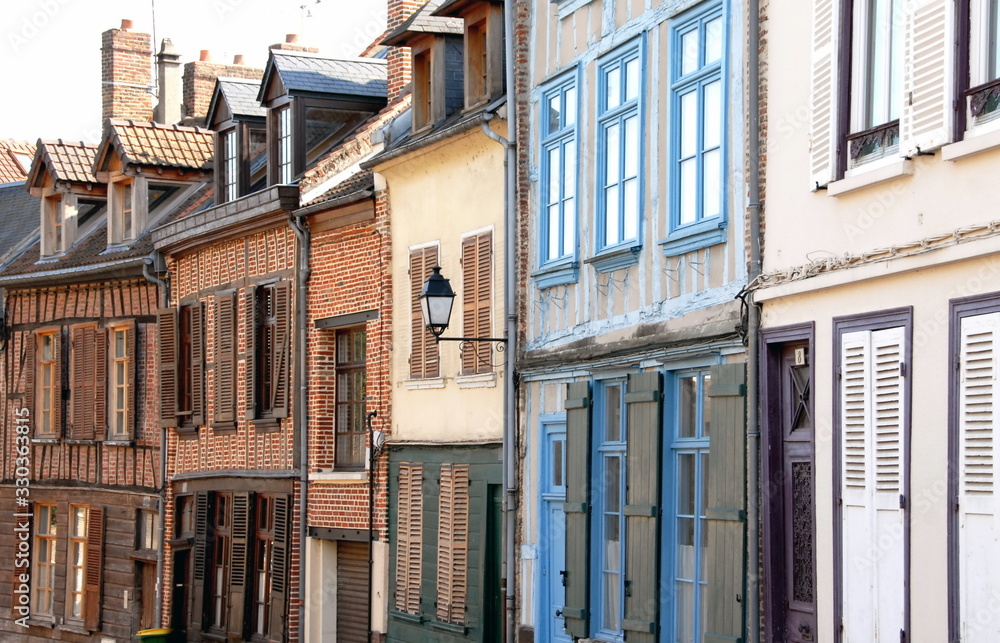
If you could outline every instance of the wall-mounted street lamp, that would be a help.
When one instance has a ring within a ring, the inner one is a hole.
[[[431,274],[425,282],[421,293],[419,297],[420,301],[424,325],[435,337],[437,341],[480,342],[495,342],[499,344],[498,349],[502,351],[507,341],[507,338],[473,337],[442,337],[443,332],[448,328],[454,300],[455,294],[450,285],[450,281],[440,274],[441,266],[433,266]]]

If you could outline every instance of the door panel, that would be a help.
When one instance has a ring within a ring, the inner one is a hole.
[[[565,631],[565,620],[562,615],[562,610],[566,603],[566,591],[563,575],[566,569],[565,541],[566,535],[566,516],[563,505],[565,501],[565,425],[552,425],[544,438],[542,477],[542,499],[541,503],[542,517],[539,542],[541,587],[540,602],[542,612],[539,619],[541,632],[538,640],[559,643],[571,643],[572,639]]]

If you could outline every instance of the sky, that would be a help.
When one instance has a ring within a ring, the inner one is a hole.
[[[284,42],[286,33],[300,34],[299,43],[319,48],[320,53],[336,57],[354,57],[385,30],[386,0],[24,0],[3,3],[4,18],[0,21],[0,87],[4,88],[0,109],[0,139],[28,140],[47,139],[83,140],[97,143],[101,133],[101,32],[120,27],[122,19],[132,19],[135,31],[154,34],[154,51],[159,51],[160,40],[169,36],[183,63],[198,59],[201,50],[209,49],[213,62],[231,63],[235,54],[243,54],[247,64],[263,68],[269,44]]]

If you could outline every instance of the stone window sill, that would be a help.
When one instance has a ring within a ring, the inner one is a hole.
[[[334,471],[309,473],[309,482],[328,482],[332,483],[341,482],[363,482],[368,480],[368,472],[364,470],[358,471]]]
[[[490,373],[460,376],[456,377],[456,383],[460,389],[487,388],[494,388],[496,385],[496,372],[490,372]]]
[[[443,377],[439,377],[435,378],[417,379],[405,380],[404,383],[405,387],[409,390],[440,389],[445,388],[445,381]]]
[[[1000,130],[996,130],[978,135],[970,135],[971,133],[967,133],[967,139],[947,145],[942,148],[942,158],[946,161],[955,161],[1000,147]]]
[[[595,256],[585,260],[585,263],[591,264],[598,273],[606,273],[633,266],[638,264],[638,256],[642,246],[639,244],[636,245],[615,247],[602,251]]]
[[[854,174],[828,184],[827,189],[828,196],[834,197],[846,194],[882,183],[913,174],[913,162],[906,159],[899,159],[890,163],[870,168],[858,168]]]
[[[555,286],[564,285],[577,282],[579,277],[579,262],[574,261],[554,262],[543,266],[531,275],[535,282],[535,287],[541,290]]]

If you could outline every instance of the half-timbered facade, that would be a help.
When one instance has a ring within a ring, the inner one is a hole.
[[[745,17],[738,2],[708,0],[684,2],[534,2],[530,10],[531,51],[527,63],[529,105],[521,182],[525,195],[519,265],[526,288],[519,310],[526,336],[518,361],[522,398],[521,529],[519,632],[538,641],[675,641],[738,640],[743,634],[744,522],[743,375],[745,358],[739,302],[734,299],[746,279],[743,91]]]

